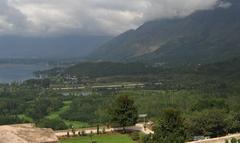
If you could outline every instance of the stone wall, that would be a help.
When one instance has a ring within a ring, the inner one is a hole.
[[[240,134],[234,134],[230,135],[222,137],[209,139],[197,141],[189,142],[187,143],[225,143],[226,140],[230,140],[229,141],[233,138],[240,139]]]

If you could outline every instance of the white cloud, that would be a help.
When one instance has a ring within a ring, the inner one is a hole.
[[[218,0],[149,0],[149,6],[146,10],[144,14],[144,20],[150,20],[158,18],[166,18],[180,16],[186,16],[197,10],[202,10],[211,8],[215,5]]]
[[[228,8],[232,6],[233,5],[229,2],[224,1],[226,2],[224,2],[222,1],[220,2],[219,3],[219,7],[224,8]]]
[[[118,1],[112,0],[0,0],[0,34],[15,34],[29,36],[33,35],[37,36],[41,36],[61,34],[76,34],[99,35],[113,35],[118,34],[126,30],[137,27],[143,23],[149,20],[179,16],[185,16],[197,10],[211,8],[219,0],[122,0]]]

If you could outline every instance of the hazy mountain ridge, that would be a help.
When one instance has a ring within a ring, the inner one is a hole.
[[[8,36],[1,36],[0,39],[0,51],[1,49],[0,56],[2,58],[24,58],[26,59],[35,58],[61,59],[82,58],[107,41],[111,39],[111,37],[103,36],[73,36],[51,37],[28,37]]]
[[[228,0],[232,3],[231,7],[225,8],[219,7],[209,10],[195,12],[191,15],[184,18],[170,19],[152,21],[144,24],[136,30],[132,30],[122,34],[104,45],[90,55],[90,59],[97,60],[124,61],[139,61],[161,63],[205,63],[221,61],[231,59],[240,56],[240,43],[239,39],[240,35],[240,1],[236,0]]]

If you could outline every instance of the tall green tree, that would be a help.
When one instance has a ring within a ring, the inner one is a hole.
[[[230,119],[228,121],[228,132],[231,133],[235,133],[240,132],[240,113],[235,113],[234,115],[230,116]]]
[[[182,117],[180,112],[174,109],[165,109],[163,112],[161,119],[160,118],[159,122],[154,131],[155,131],[153,138],[154,143],[184,143],[186,138],[186,136],[184,124],[184,120]]]
[[[205,136],[216,137],[223,136],[227,134],[227,123],[226,119],[227,117],[227,113],[223,110],[215,109],[211,109],[209,110],[205,110],[194,115],[191,120],[190,123],[192,127],[189,128],[191,128],[191,132],[196,135],[201,135]],[[232,122],[231,120],[230,122]]]
[[[138,112],[136,106],[134,105],[134,101],[127,96],[119,96],[114,103],[110,110],[111,120],[112,124],[122,127],[124,132],[126,131],[125,128],[127,126],[131,126],[136,124],[138,117]]]

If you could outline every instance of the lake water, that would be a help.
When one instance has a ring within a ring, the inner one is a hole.
[[[36,71],[50,69],[51,67],[47,65],[43,64],[30,65],[18,64],[0,64],[0,83],[8,83],[17,81],[21,81],[29,79],[34,78],[33,73],[34,72]]]

